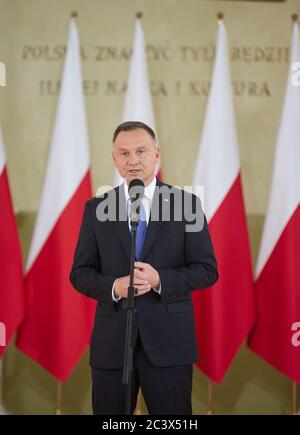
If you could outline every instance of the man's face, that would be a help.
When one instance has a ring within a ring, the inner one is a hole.
[[[121,131],[118,135],[114,143],[114,148],[112,154],[115,165],[121,176],[127,180],[127,185],[133,179],[137,178],[143,181],[145,185],[148,185],[154,177],[156,164],[159,160],[160,152],[158,147],[155,147],[155,141],[147,131],[141,128],[129,131]]]

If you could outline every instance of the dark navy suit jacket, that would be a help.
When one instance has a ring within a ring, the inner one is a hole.
[[[197,232],[186,232],[186,219],[174,220],[174,198],[171,194],[168,204],[171,211],[169,220],[164,222],[161,213],[158,221],[149,220],[141,261],[151,264],[159,272],[161,283],[161,295],[152,290],[144,295],[135,298],[135,319],[133,333],[136,338],[138,330],[149,360],[157,367],[166,367],[190,364],[198,360],[198,352],[195,334],[193,305],[191,297],[191,291],[208,287],[214,284],[218,277],[215,257],[205,218],[202,230]],[[85,295],[98,301],[91,341],[90,363],[92,367],[102,369],[118,369],[123,368],[126,321],[125,299],[115,303],[112,299],[112,287],[116,278],[129,275],[130,261],[131,237],[127,221],[118,220],[121,210],[117,207],[117,220],[100,222],[97,217],[97,207],[105,197],[91,199],[86,204],[70,277],[73,287]],[[114,189],[117,203],[126,208],[126,202],[123,185]],[[199,199],[193,194],[190,203],[202,211]],[[181,190],[183,208],[186,197]],[[157,186],[172,187],[157,181]]]

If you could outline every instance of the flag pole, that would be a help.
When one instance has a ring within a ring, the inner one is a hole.
[[[207,415],[212,415],[214,414],[213,409],[213,382],[210,380],[208,380],[208,402]]]
[[[297,415],[297,384],[296,382],[292,382],[292,396],[291,413],[293,415]]]
[[[61,415],[62,411],[61,413],[62,395],[62,382],[58,381],[57,380],[56,397],[56,410],[55,415]]]
[[[5,415],[6,413],[3,403],[3,393],[2,395],[3,377],[2,373],[3,367],[3,360],[4,359],[0,360],[0,415]]]

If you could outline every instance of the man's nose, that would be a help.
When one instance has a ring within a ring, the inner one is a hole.
[[[139,160],[137,155],[135,154],[131,154],[133,155],[129,155],[128,165],[129,164],[131,166],[133,166],[139,163]]]

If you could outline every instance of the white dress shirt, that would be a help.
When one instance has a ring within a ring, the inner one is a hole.
[[[147,223],[147,227],[148,226],[150,217],[151,207],[156,185],[156,177],[154,177],[152,181],[146,186],[145,185],[144,195],[142,199],[142,203],[145,211]],[[127,204],[127,209],[128,221],[129,231],[131,230],[129,218],[130,206],[130,199],[128,191],[128,186],[126,180],[124,180],[124,182],[122,186],[120,186],[120,189],[124,189],[125,196]],[[112,297],[113,301],[117,302],[122,298],[120,297],[116,297],[114,293],[114,291],[115,281],[112,288]],[[159,289],[152,289],[156,292],[160,294],[161,292],[161,287],[157,288]]]

